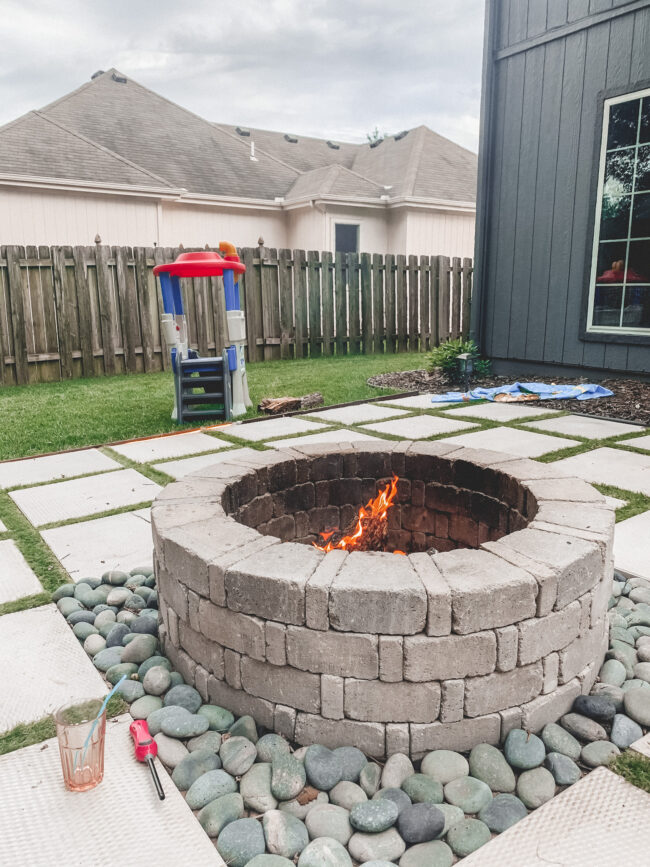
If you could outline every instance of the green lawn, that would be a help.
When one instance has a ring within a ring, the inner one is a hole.
[[[0,460],[67,449],[156,434],[178,429],[170,418],[173,401],[173,382],[171,373],[153,373],[9,387],[0,390]],[[297,396],[316,391],[322,392],[326,405],[376,397],[387,391],[367,387],[366,378],[378,373],[419,368],[425,366],[425,355],[418,352],[391,355],[347,356],[289,361],[260,362],[248,365],[249,388],[254,406],[264,397]]]

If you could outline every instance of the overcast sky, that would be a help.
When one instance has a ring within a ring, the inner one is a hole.
[[[423,124],[471,149],[477,149],[484,0],[229,0],[110,0],[4,0],[2,19],[2,62],[0,66],[0,123],[7,122],[32,109],[39,108],[83,84],[95,70],[115,67],[149,88],[210,120],[360,142],[376,127],[387,134]]]

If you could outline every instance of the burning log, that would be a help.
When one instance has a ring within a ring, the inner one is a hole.
[[[322,405],[324,401],[322,394],[318,392],[314,392],[297,398],[292,397],[268,398],[262,399],[258,406],[258,410],[271,415],[275,415],[288,412],[313,408]]]
[[[393,505],[397,492],[398,477],[394,476],[391,482],[376,497],[368,502],[365,507],[360,507],[357,516],[344,531],[332,530],[320,533],[322,545],[313,543],[314,547],[325,552],[337,549],[364,551],[381,551],[385,550],[388,531],[387,516],[388,509]],[[397,551],[395,553],[402,554],[405,552]]]

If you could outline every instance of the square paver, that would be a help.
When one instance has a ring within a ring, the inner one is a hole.
[[[544,420],[536,422],[530,422],[528,426],[537,430],[550,431],[569,436],[575,436],[590,439],[602,439],[619,435],[628,434],[639,430],[639,426],[616,421],[605,420],[588,416],[574,415],[568,415],[563,417]]]
[[[302,437],[277,440],[267,443],[274,448],[283,448],[298,445],[306,445],[336,442],[352,442],[368,440],[376,440],[380,438],[364,434],[353,430],[336,429],[310,435]]]
[[[566,475],[581,478],[591,483],[610,485],[623,489],[650,495],[650,456],[614,448],[604,447],[559,460],[551,465]]]
[[[129,728],[131,717],[127,714],[106,722],[104,779],[97,787],[82,794],[66,791],[63,785],[57,739],[27,747],[0,757],[0,826],[3,830],[0,846],[1,863],[8,865],[28,865],[32,867],[75,867],[79,865],[152,864],[168,867],[193,863],[210,867],[226,866],[160,762],[155,761],[165,796],[164,802],[157,799],[148,767],[135,759]],[[118,850],[126,838],[116,833],[116,828],[132,828],[136,807],[138,831],[128,836],[128,856],[119,856]]]
[[[29,485],[87,474],[120,468],[120,464],[96,449],[85,449],[40,457],[24,459],[0,463],[0,488],[8,488],[20,485]]]
[[[649,758],[650,758],[650,732],[638,740],[633,743],[630,748],[631,749]]]
[[[154,468],[169,475],[175,479],[179,479],[189,474],[215,464],[228,461],[250,450],[238,449],[232,449],[230,450],[221,452],[214,454],[207,454],[190,457],[178,460],[174,460],[154,465]]]
[[[7,528],[5,524],[0,520],[0,533],[2,533],[7,532]]]
[[[441,416],[420,415],[403,419],[381,422],[364,426],[380,434],[387,434],[413,440],[422,439],[442,434],[451,433],[461,430],[476,428],[471,423],[445,418]]]
[[[462,404],[452,411],[465,416],[503,422],[515,421],[539,415],[547,415],[555,411],[525,403],[521,404],[497,402],[482,403],[464,406]]]
[[[34,594],[40,593],[43,589],[38,579],[31,569],[13,540],[9,539],[0,542],[0,604]]]
[[[232,425],[228,430],[228,435],[246,440],[260,442],[272,438],[282,436],[291,436],[299,434],[322,430],[324,425],[296,417],[280,417],[246,424]]]
[[[309,414],[309,418],[316,418],[325,421],[347,425],[375,421],[407,414],[407,411],[403,409],[382,407],[372,403],[366,403],[351,406],[335,408]]]
[[[650,809],[650,795],[604,767],[599,767],[568,788],[460,862],[465,867],[554,867],[611,867],[647,864],[650,845],[650,823],[646,820]]]
[[[450,438],[448,442],[454,442],[462,446],[489,449],[523,457],[538,457],[551,451],[558,450],[580,444],[576,441],[507,427],[498,427],[479,431]]]
[[[162,488],[157,484],[133,469],[125,469],[121,471],[55,483],[44,488],[38,487],[27,488],[12,492],[10,496],[29,520],[36,526],[59,521],[87,516],[112,509],[152,501]]]
[[[432,393],[426,394],[420,394],[402,398],[398,398],[391,400],[382,401],[382,404],[388,406],[415,410],[439,409],[455,405],[449,402],[440,402],[432,403]]]
[[[650,451],[650,435],[646,435],[644,436],[636,437],[632,438],[622,441],[623,444],[631,446],[637,448]]]
[[[650,511],[646,511],[616,524],[614,538],[614,561],[615,567],[629,573],[650,579]]]
[[[0,616],[0,658],[2,662],[3,699],[0,703],[0,732],[7,731],[20,723],[35,721],[50,713],[60,705],[69,701],[101,697],[108,691],[105,683],[54,604]],[[0,778],[0,790],[6,791],[4,778]],[[0,844],[1,852],[4,840]]]
[[[75,582],[86,576],[100,577],[105,571],[118,568],[126,571],[139,566],[152,564],[153,546],[149,508],[78,523],[70,524],[42,531],[41,536]]]
[[[152,438],[111,446],[113,450],[134,461],[141,463],[170,458],[178,458],[203,452],[214,451],[225,448],[229,444],[203,433],[193,431],[191,432]]]
[[[606,505],[613,509],[618,509],[626,505],[627,505],[627,501],[618,498],[607,496],[605,496],[605,501]]]

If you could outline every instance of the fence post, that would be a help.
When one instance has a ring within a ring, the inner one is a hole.
[[[262,300],[260,266],[254,264],[256,248],[247,248],[242,249],[243,261],[246,267],[245,280],[245,313],[247,334],[248,360],[254,362],[263,360],[263,350],[262,345],[257,343],[257,339],[263,337],[261,308]]]
[[[7,270],[10,301],[10,320],[13,337],[14,362],[16,382],[18,385],[27,384],[29,380],[25,321],[22,278],[19,261],[24,255],[24,248],[13,245],[6,248]]]

